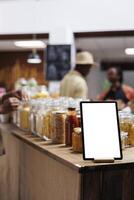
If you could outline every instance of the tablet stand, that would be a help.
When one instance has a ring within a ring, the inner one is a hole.
[[[114,158],[94,158],[94,163],[114,163],[115,159],[114,161]]]

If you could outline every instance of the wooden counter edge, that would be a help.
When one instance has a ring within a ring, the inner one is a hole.
[[[81,164],[76,164],[72,163],[65,159],[61,158],[61,157],[54,154],[48,150],[42,147],[38,142],[34,142],[26,137],[27,134],[28,136],[28,132],[25,132],[21,130],[12,124],[1,124],[0,127],[4,132],[5,130],[11,133],[17,138],[21,140],[27,144],[38,150],[43,153],[44,153],[57,161],[73,169],[74,170],[78,171],[80,173],[87,173],[91,171],[106,170],[110,170],[110,169],[114,170],[121,169],[127,169],[134,168],[134,160],[133,162],[121,163],[109,163],[109,165],[105,164],[105,163],[97,165],[97,164],[89,166],[87,164],[87,167],[85,162],[85,166],[79,165]]]

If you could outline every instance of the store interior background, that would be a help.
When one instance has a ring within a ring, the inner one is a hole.
[[[102,59],[115,61],[134,61],[134,57],[129,57],[125,55],[124,50],[127,47],[134,47],[134,37],[129,35],[122,36],[122,32],[134,30],[133,17],[133,9],[134,3],[132,0],[124,1],[118,0],[113,3],[113,0],[102,0],[100,5],[96,0],[92,1],[84,0],[67,0],[26,0],[0,0],[0,33],[1,37],[0,44],[0,81],[4,80],[8,85],[8,89],[12,89],[14,81],[20,76],[27,78],[34,77],[38,80],[39,84],[48,84],[44,78],[45,76],[44,72],[45,62],[37,66],[33,66],[26,63],[26,58],[29,52],[25,49],[15,49],[14,42],[18,37],[12,39],[11,35],[24,35],[26,40],[26,35],[31,34],[48,34],[48,36],[40,38],[47,44],[51,39],[54,43],[56,39],[58,43],[62,44],[66,43],[67,37],[63,37],[64,32],[66,36],[68,31],[72,33],[87,33],[105,32],[105,37],[91,35],[91,37],[87,36],[75,38],[75,44],[77,49],[88,50],[93,53],[96,62],[99,63]],[[90,98],[94,98],[101,92],[104,79],[105,79],[105,72],[100,69],[99,64],[98,67],[92,69],[90,74],[87,79],[89,88]],[[134,86],[133,79],[134,71],[126,71],[124,73],[125,83]],[[107,36],[106,31],[120,31],[120,35],[116,36]],[[44,59],[44,50],[39,50],[40,56]]]
[[[102,91],[104,82],[106,77],[106,71],[102,70],[101,67],[101,62],[105,62],[109,63],[109,67],[112,62],[115,63],[125,63],[129,62],[133,64],[134,58],[133,56],[130,56],[126,55],[124,50],[129,47],[133,47],[134,45],[134,37],[130,37],[126,36],[127,37],[98,37],[92,38],[94,37],[89,38],[85,38],[77,39],[76,42],[76,47],[88,50],[93,53],[95,60],[97,63],[97,67],[92,68],[91,73],[88,75],[87,80],[89,89],[89,93],[91,98],[94,98]],[[134,70],[123,70],[124,76],[124,83],[125,83],[134,87],[133,79],[134,75]]]
[[[127,62],[134,63],[134,57],[125,55],[124,49],[128,47],[134,47],[134,38],[133,36],[103,37],[76,37],[75,42],[76,49],[86,50],[92,52],[94,56],[97,66],[92,68],[91,72],[88,76],[87,79],[89,90],[90,98],[95,98],[102,90],[104,81],[106,77],[106,71],[101,69],[101,62],[103,61],[111,63],[112,62]],[[46,52],[45,49],[39,49],[38,52],[43,62],[40,64],[35,64],[37,65],[27,63],[27,58],[31,50],[24,49],[17,47],[15,47],[14,42],[17,40],[13,40],[1,40],[0,43],[0,82],[5,82],[8,90],[13,89],[14,83],[17,79],[21,77],[25,77],[26,79],[30,78],[35,77],[39,84],[43,84],[48,85],[48,83],[45,78],[45,64],[46,66],[45,56]],[[134,70],[124,70],[124,82],[134,87],[133,79],[134,75]],[[49,39],[42,39],[47,45]]]

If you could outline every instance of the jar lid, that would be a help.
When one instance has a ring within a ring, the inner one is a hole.
[[[23,107],[24,111],[30,111],[30,107],[24,107],[24,109]]]
[[[68,107],[68,110],[71,111],[75,111],[77,109],[74,107]]]
[[[78,134],[81,134],[81,128],[80,127],[76,127],[75,129],[74,127],[74,132]]]

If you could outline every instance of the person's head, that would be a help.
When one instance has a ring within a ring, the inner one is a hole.
[[[93,55],[90,53],[86,51],[80,51],[82,52],[78,52],[76,55],[76,65],[75,70],[76,70],[80,73],[85,77],[87,76],[91,68],[94,64],[94,62]]]
[[[122,84],[123,80],[123,73],[121,69],[122,68],[116,67],[112,66],[114,67],[110,67],[107,72],[107,77],[109,81],[113,84],[118,82],[118,83]]]

